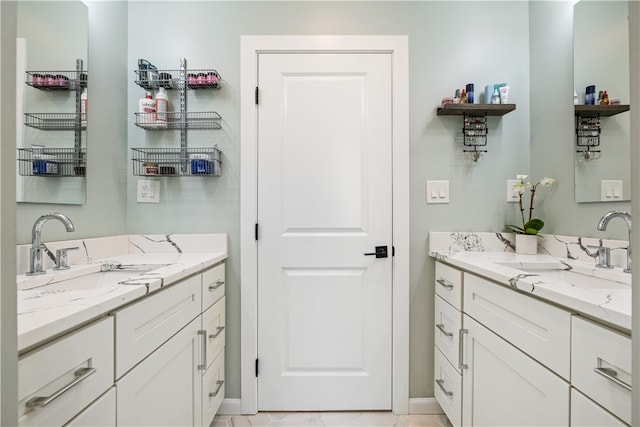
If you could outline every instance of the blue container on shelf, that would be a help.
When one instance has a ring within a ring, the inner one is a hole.
[[[210,175],[212,172],[212,167],[209,154],[197,153],[189,155],[191,166],[191,175]]]

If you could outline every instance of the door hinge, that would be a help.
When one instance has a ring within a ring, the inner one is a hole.
[[[255,223],[255,240],[258,241],[259,237],[259,224],[257,223]]]
[[[259,103],[259,89],[256,85],[255,92],[255,104],[258,105]]]
[[[255,376],[258,377],[258,365],[259,367],[258,363],[258,359],[256,357],[255,364]]]
[[[396,247],[392,246],[392,257],[396,256],[395,255],[395,248]]]

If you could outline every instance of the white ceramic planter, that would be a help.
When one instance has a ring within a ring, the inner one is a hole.
[[[516,253],[521,254],[537,254],[537,250],[538,236],[534,235],[520,234],[515,234],[516,249]]]

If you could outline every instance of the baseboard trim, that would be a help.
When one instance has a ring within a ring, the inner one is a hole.
[[[445,414],[435,398],[409,398],[409,414],[412,415],[436,415]]]
[[[237,398],[224,398],[217,413],[223,415],[242,415],[241,408],[241,399]]]
[[[409,414],[414,415],[439,415],[444,413],[440,406],[435,398],[409,398]],[[235,398],[225,398],[222,403],[218,411],[218,414],[225,415],[241,415],[241,399]]]

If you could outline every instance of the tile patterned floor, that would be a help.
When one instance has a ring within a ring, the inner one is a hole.
[[[298,427],[315,426],[338,427],[415,427],[419,426],[432,427],[448,427],[448,421],[444,415],[395,415],[390,412],[262,412],[255,415],[248,416],[232,415],[218,415],[214,419],[210,427]]]

